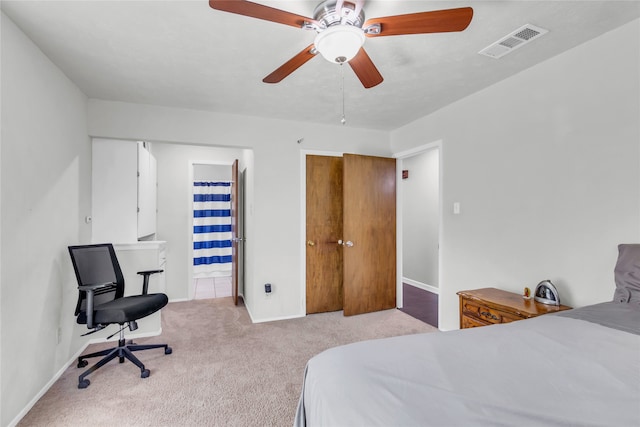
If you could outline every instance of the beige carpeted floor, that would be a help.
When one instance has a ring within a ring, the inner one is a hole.
[[[396,309],[345,318],[341,312],[310,315],[303,318],[258,324],[252,324],[245,307],[233,305],[230,297],[168,304],[162,311],[163,332],[161,336],[136,340],[137,343],[169,343],[174,353],[166,356],[161,349],[135,353],[151,372],[150,378],[140,379],[140,370],[128,361],[122,364],[113,361],[89,376],[92,385],[83,390],[77,389],[77,378],[81,371],[73,364],[20,422],[21,426],[291,426],[301,388],[305,363],[314,355],[330,347],[362,340],[407,334],[436,331],[438,330]],[[87,353],[106,347],[101,344],[88,347]]]

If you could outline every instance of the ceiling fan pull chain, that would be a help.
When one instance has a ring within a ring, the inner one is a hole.
[[[340,63],[341,76],[341,80],[342,100],[342,113],[341,124],[344,125],[346,124],[345,109],[345,98],[344,77],[344,63]]]

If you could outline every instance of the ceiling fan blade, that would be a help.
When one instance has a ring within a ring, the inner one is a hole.
[[[384,79],[364,49],[361,47],[357,55],[349,61],[349,64],[365,88],[370,88],[380,84]]]
[[[209,4],[211,8],[218,10],[265,20],[301,28],[305,22],[312,22],[313,19],[260,4],[244,0],[209,0]]]
[[[317,55],[312,52],[314,48],[314,44],[311,44],[277,69],[263,79],[263,83],[278,83],[288,76],[308,61]]]
[[[450,32],[462,31],[467,28],[470,23],[473,16],[473,9],[470,7],[423,12],[402,15],[374,18],[366,21],[363,28],[376,24],[380,24],[381,28],[379,33],[371,33],[365,34],[369,37],[390,36],[397,35]]]

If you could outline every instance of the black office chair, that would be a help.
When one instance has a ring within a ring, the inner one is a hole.
[[[124,331],[127,327],[132,331],[138,328],[136,321],[158,311],[168,303],[168,298],[164,293],[148,294],[149,275],[159,273],[164,270],[153,270],[137,272],[144,277],[142,294],[124,297],[124,278],[112,244],[94,244],[96,245],[70,246],[69,250],[78,283],[79,295],[75,313],[78,324],[86,324],[91,331],[83,335],[88,335],[102,329],[111,324],[119,324],[119,341],[116,347],[78,357],[78,368],[86,367],[88,363],[85,359],[103,356],[97,363],[79,376],[78,388],[87,388],[91,382],[84,378],[118,356],[121,364],[126,358],[141,369],[141,378],[149,377],[150,372],[132,352],[157,348],[164,348],[165,354],[171,354],[172,350],[167,344],[145,345],[137,345],[131,342],[125,344]],[[115,333],[107,338],[113,337]]]

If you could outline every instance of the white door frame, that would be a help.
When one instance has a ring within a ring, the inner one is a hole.
[[[396,214],[396,219],[397,271],[397,287],[396,296],[398,308],[402,308],[403,290],[403,273],[402,269],[403,261],[403,224],[402,205],[403,207],[402,180],[403,160],[423,153],[433,149],[438,149],[439,176],[439,187],[438,191],[439,195],[439,210],[438,241],[442,242],[443,193],[442,191],[443,167],[443,148],[442,140],[438,140],[433,142],[404,151],[393,154],[394,158],[398,159],[396,184],[397,204],[396,210],[401,214]],[[438,285],[440,288],[441,282],[441,269],[442,262],[441,251],[438,251]]]

